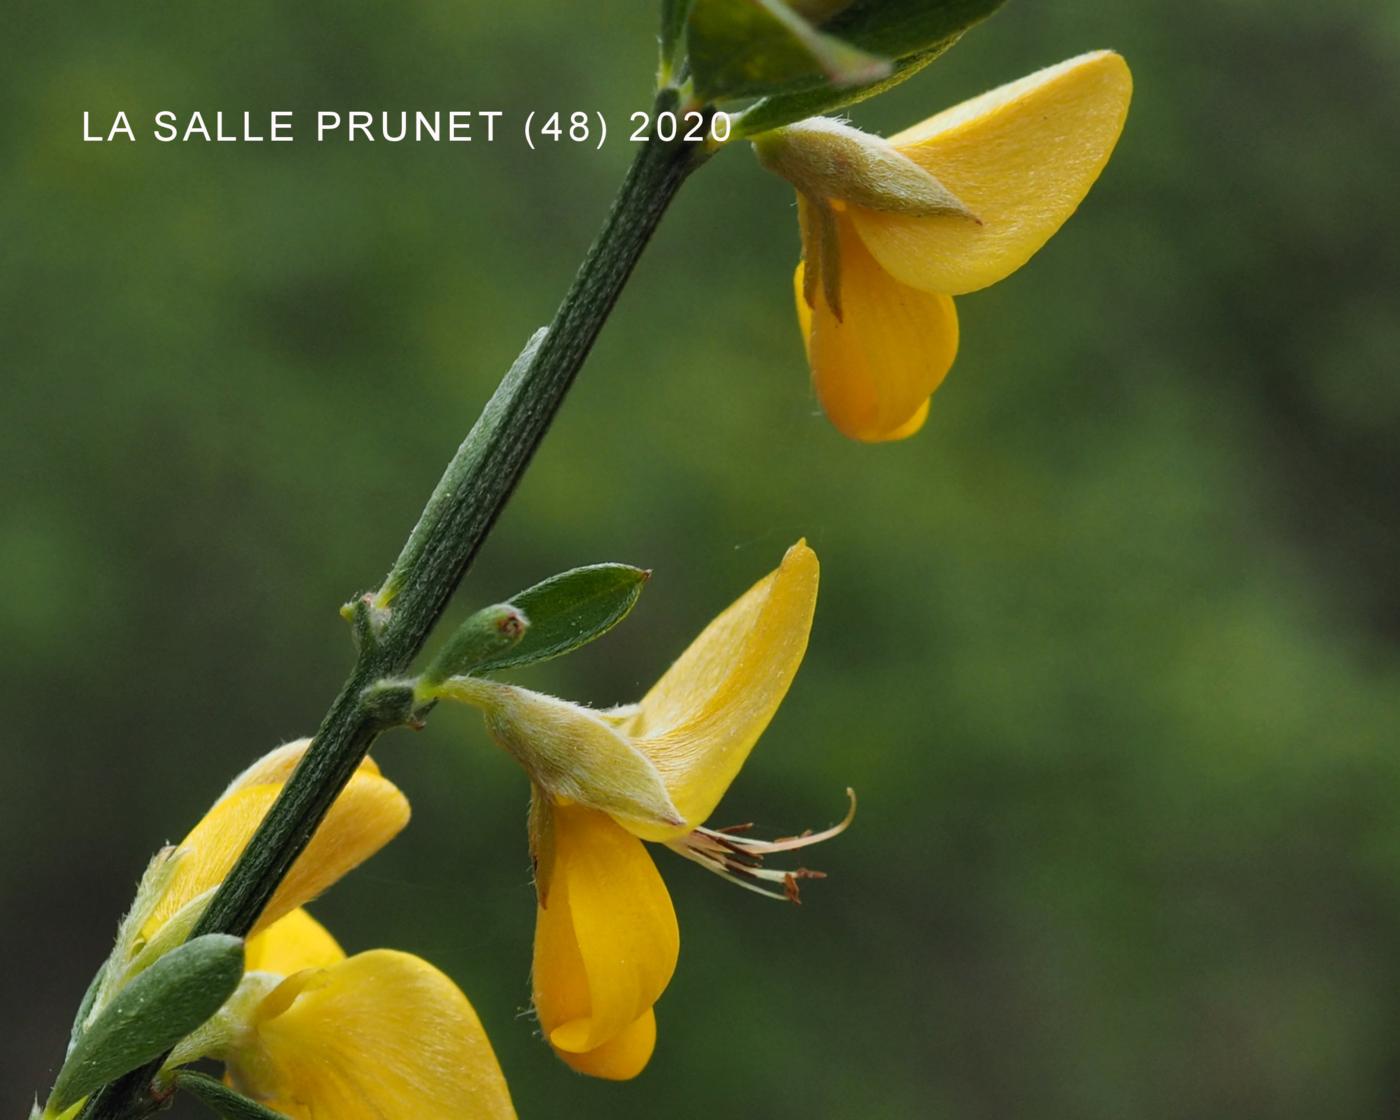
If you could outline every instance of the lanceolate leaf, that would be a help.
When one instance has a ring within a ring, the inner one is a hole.
[[[781,0],[694,0],[687,24],[688,53],[697,95],[708,100],[753,96],[817,85],[855,86],[888,75],[891,63],[817,29]]]
[[[901,60],[891,75],[881,80],[851,89],[838,89],[827,86],[763,98],[733,117],[733,135],[737,138],[748,137],[810,117],[825,114],[872,97],[906,80],[929,64],[956,41],[956,36],[922,54]]]
[[[81,1001],[70,1031],[69,1052],[75,1046],[83,1031],[85,1021],[92,1008],[106,972],[108,965],[105,961],[93,977]]]
[[[668,69],[675,63],[676,55],[684,29],[690,6],[690,0],[662,0],[660,43],[660,55],[663,67]]]
[[[189,1092],[213,1112],[226,1120],[287,1120],[285,1115],[270,1109],[226,1086],[222,1082],[203,1074],[191,1071],[179,1071],[174,1078],[177,1088]]]
[[[853,0],[822,25],[823,32],[840,38],[862,49],[900,59],[922,52],[961,34],[996,11],[1006,0]]]
[[[192,940],[166,954],[124,987],[77,1041],[58,1076],[49,1103],[49,1111],[60,1112],[108,1082],[161,1055],[212,1016],[235,990],[243,973],[243,940],[228,935],[212,934]]]
[[[897,60],[892,74],[848,89],[826,86],[777,92],[756,102],[734,118],[734,136],[750,136],[815,115],[826,114],[874,96],[913,76],[954,44],[966,30],[993,14],[1005,0],[854,0],[822,25],[822,31]]]
[[[574,569],[544,581],[514,596],[508,604],[523,613],[529,624],[522,639],[512,647],[479,662],[472,671],[479,673],[543,661],[569,652],[603,635],[625,617],[635,604],[650,573],[624,564],[602,564]]]

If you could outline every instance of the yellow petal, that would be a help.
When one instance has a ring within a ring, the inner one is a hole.
[[[665,840],[685,833],[708,817],[738,772],[785,695],[806,650],[817,594],[819,567],[815,553],[801,540],[787,551],[779,568],[758,582],[711,623],[644,697],[628,729],[639,749],[654,761],[686,823],[679,830],[626,823],[630,830],[646,839]]]
[[[248,940],[245,949],[245,970],[267,972],[286,977],[304,969],[326,968],[345,959],[345,954],[332,935],[303,909],[298,908],[269,925],[264,931]]]
[[[534,1001],[545,1036],[557,1051],[583,1057],[612,1042],[614,1046],[593,1058],[567,1059],[579,1069],[596,1062],[600,1076],[634,1077],[650,1054],[650,1045],[641,1046],[643,1030],[637,1027],[670,982],[678,956],[679,936],[673,907],[663,882],[643,844],[604,813],[576,805],[552,805],[555,856],[547,907],[537,909],[533,972]]]
[[[800,260],[795,268],[794,277],[794,291],[797,315],[805,352],[810,364],[810,342],[812,323],[811,305],[807,301],[807,289],[806,278],[808,274],[805,260]],[[817,297],[813,291],[813,301]]]
[[[611,1080],[629,1080],[637,1076],[647,1065],[654,1050],[656,1039],[656,1022],[654,1010],[649,1010],[617,1036],[593,1050],[580,1053],[557,1050],[557,1055],[575,1071],[594,1077]]]
[[[980,219],[981,226],[957,217],[910,217],[852,207],[848,211],[867,247],[884,268],[904,284],[926,291],[959,295],[997,282],[1024,264],[1074,212],[1106,164],[1124,125],[1132,88],[1131,75],[1122,57],[1107,50],[1075,57],[961,104],[889,139],[895,148],[936,177]]]
[[[920,426],[913,421],[951,368],[958,346],[957,316],[949,296],[919,291],[897,281],[880,267],[855,233],[848,209],[836,218],[840,246],[842,315],[838,320],[820,289],[816,294],[815,307],[809,309],[802,292],[802,264],[795,279],[797,310],[818,397],[831,422],[847,437],[872,443],[906,437]]]
[[[931,400],[925,400],[912,417],[903,424],[887,433],[885,439],[891,441],[902,440],[917,433],[926,423],[930,409]]]
[[[388,949],[359,954],[322,971],[313,983],[304,984],[283,1011],[257,1020],[245,1049],[227,1056],[230,1071],[237,1086],[295,1120],[457,1120],[462,1117],[485,1120],[515,1117],[507,1087],[486,1034],[468,1000],[448,977],[420,958]]]
[[[264,930],[276,920],[323,892],[343,875],[375,853],[406,825],[410,813],[407,799],[391,782],[371,772],[356,772],[275,894],[252,932]],[[221,798],[181,843],[179,861],[168,888],[142,927],[142,936],[148,940],[181,907],[222,881],[283,787],[279,784],[249,785]]]

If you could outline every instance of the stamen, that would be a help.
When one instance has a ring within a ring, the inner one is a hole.
[[[847,814],[838,824],[820,832],[806,831],[799,835],[766,842],[742,834],[753,828],[751,823],[716,829],[699,827],[669,846],[679,854],[741,887],[769,897],[800,904],[799,880],[826,878],[825,872],[802,867],[791,869],[768,868],[763,865],[764,856],[800,849],[835,837],[845,830],[854,818],[857,800],[852,789],[847,789],[850,804]]]

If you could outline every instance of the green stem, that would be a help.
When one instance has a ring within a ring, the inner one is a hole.
[[[605,221],[547,331],[535,336],[504,379],[448,467],[380,590],[355,605],[360,655],[303,758],[242,855],[213,898],[191,936],[218,932],[247,937],[270,898],[387,722],[366,699],[365,691],[382,679],[402,676],[420,651],[540,443],[654,230],[683,181],[704,157],[698,144],[652,142],[640,146]],[[106,1087],[83,1109],[82,1120],[122,1120],[149,1115],[161,1105],[150,1090],[163,1059],[158,1059]],[[678,96],[669,88],[659,93],[655,111],[674,110]]]

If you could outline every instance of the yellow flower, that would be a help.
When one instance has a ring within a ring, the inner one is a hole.
[[[817,395],[830,420],[846,436],[868,442],[902,439],[919,430],[928,415],[929,399],[953,364],[958,346],[958,323],[952,297],[992,285],[1022,266],[1074,212],[1106,164],[1124,124],[1131,94],[1131,75],[1121,55],[1102,50],[1070,59],[946,110],[883,142],[831,121],[804,122],[755,141],[762,162],[798,185],[804,254],[794,278],[798,318]],[[866,151],[853,165],[847,150],[860,136]],[[914,166],[898,173],[898,156]]]
[[[188,926],[232,867],[310,743],[303,738],[269,752],[237,777],[175,850],[176,862],[165,888],[140,925],[142,939],[149,942],[169,920],[178,918]],[[381,774],[375,762],[367,756],[345,787],[309,843],[278,888],[253,930],[254,935],[302,904],[314,898],[385,845],[407,824],[410,812],[406,797]]]
[[[382,948],[347,957],[329,933],[303,909],[295,909],[248,942],[245,984],[254,995],[242,1015],[229,1015],[228,1031],[204,1054],[224,1062],[234,1087],[295,1120],[332,1116],[340,1120],[454,1120],[463,1116],[499,1120],[515,1117],[506,1084],[484,1030],[468,1000],[451,979],[418,956]],[[228,1007],[240,1004],[236,994]]]
[[[600,713],[520,688],[474,678],[457,678],[444,684],[443,694],[481,707],[493,737],[520,761],[533,780],[530,824],[538,897],[533,973],[534,1002],[544,1034],[559,1056],[577,1071],[622,1080],[638,1074],[651,1057],[657,1033],[653,1007],[671,978],[678,956],[679,932],[668,892],[641,840],[656,841],[749,888],[796,900],[797,879],[818,874],[804,869],[781,871],[761,866],[764,855],[801,848],[834,835],[846,826],[770,843],[703,826],[785,696],[806,649],[817,594],[818,564],[814,553],[802,541],[787,551],[780,567],[756,584],[709,625],[637,705]]]
[[[174,1051],[166,1069],[206,1057],[223,1061],[232,1085],[295,1120],[332,1116],[340,1120],[403,1120],[471,1116],[497,1120],[515,1116],[506,1085],[486,1035],[469,1001],[450,979],[427,962],[406,953],[379,949],[347,957],[333,937],[301,907],[389,841],[408,822],[409,806],[401,792],[366,757],[283,882],[246,943],[244,980],[219,1012]],[[305,739],[274,750],[240,775],[181,843],[157,856],[118,939],[114,989],[162,950],[179,943],[235,861],[309,744]],[[115,990],[100,992],[95,1014]]]

